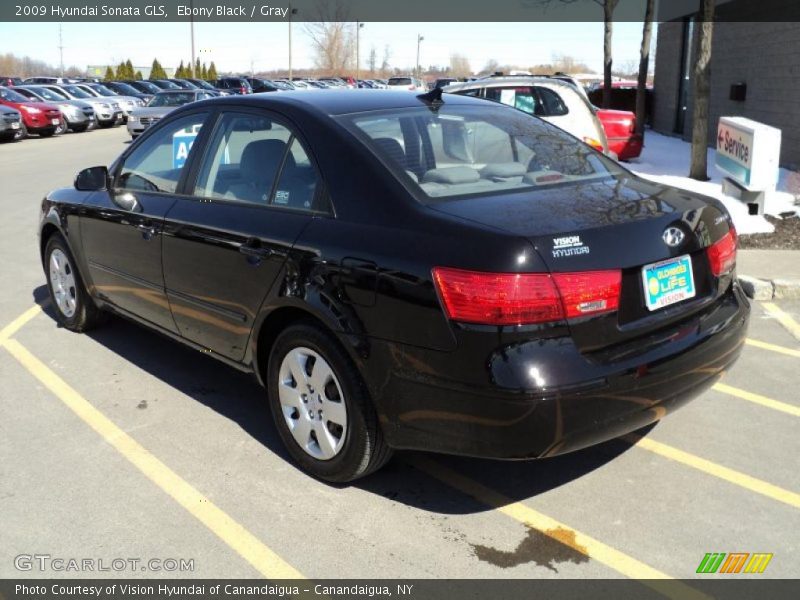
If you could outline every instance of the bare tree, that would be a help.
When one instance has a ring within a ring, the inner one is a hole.
[[[391,47],[387,44],[384,48],[383,56],[381,65],[380,70],[382,77],[386,77],[389,73],[390,65],[389,61],[391,57]]]
[[[310,39],[314,55],[315,66],[322,71],[332,74],[337,74],[347,69],[353,61],[354,47],[355,40],[352,31],[352,27],[348,21],[348,12],[344,4],[341,0],[324,2],[318,0],[313,17],[314,21],[307,23],[304,28]]]
[[[713,23],[715,8],[715,0],[702,0],[702,11],[699,35],[698,51],[694,61],[693,100],[693,118],[690,177],[700,181],[708,181],[707,168],[708,126],[708,112],[710,85],[710,63],[712,51]]]
[[[655,0],[647,0],[640,53],[640,57],[638,73],[635,111],[636,117],[636,133],[643,136],[644,135],[646,114],[646,87],[649,70],[649,63]]]
[[[602,103],[604,108],[609,108],[611,100],[612,76],[612,68],[613,64],[612,55],[613,25],[613,14],[620,0],[590,0],[603,9],[604,21],[604,85]],[[554,0],[539,0],[539,3],[544,6],[551,4]],[[565,4],[572,4],[578,0],[557,0]]]
[[[370,74],[374,78],[377,65],[377,52],[375,46],[371,46],[368,61],[368,67]]]
[[[498,61],[494,59],[489,59],[482,68],[481,73],[490,75],[496,72],[500,66]]]
[[[453,77],[466,77],[472,75],[472,70],[469,61],[466,56],[458,53],[452,53],[450,59],[450,69]]]

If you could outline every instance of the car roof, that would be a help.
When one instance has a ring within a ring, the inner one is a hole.
[[[195,89],[165,89],[155,93],[158,95],[178,94],[182,94],[200,92],[206,92],[209,90]]]
[[[298,92],[289,91],[279,94],[229,96],[205,101],[277,109],[284,106],[305,109],[310,108],[331,116],[354,113],[425,106],[424,102],[418,98],[418,94],[410,91],[386,90],[377,90],[366,94],[362,90],[334,88],[326,90],[313,90]],[[451,95],[444,98],[445,104],[458,105],[485,105],[485,100],[465,96]]]
[[[471,81],[455,83],[450,85],[446,88],[448,92],[499,86],[512,85],[552,85],[556,87],[574,89],[574,85],[560,79],[550,77],[532,76],[491,76]]]

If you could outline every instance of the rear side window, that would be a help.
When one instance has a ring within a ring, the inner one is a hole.
[[[118,173],[115,184],[115,188],[123,190],[170,193],[175,193],[184,166],[192,153],[194,142],[208,114],[200,113],[183,117],[155,131],[142,142],[125,160]]]
[[[229,113],[224,116],[210,144],[199,173],[194,194],[201,197],[306,210],[315,210],[314,201],[318,178],[315,170],[301,144],[287,127],[266,117],[240,113]]]
[[[562,98],[558,93],[550,89],[543,87],[536,87],[535,90],[537,91],[544,109],[543,115],[548,116],[562,116],[568,114],[568,110]]]
[[[493,87],[487,88],[485,96],[487,99],[496,101],[508,105],[533,115],[542,116],[543,112],[542,108],[532,89],[527,86],[518,86],[516,87]]]

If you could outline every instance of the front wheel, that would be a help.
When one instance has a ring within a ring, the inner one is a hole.
[[[55,135],[61,135],[67,132],[68,128],[67,122],[66,122],[63,118],[59,120],[59,123],[55,130]]]
[[[332,482],[348,482],[367,475],[383,466],[391,456],[391,450],[386,444],[371,400],[356,368],[331,334],[312,323],[300,323],[289,327],[278,336],[270,354],[267,381],[269,403],[280,437],[292,457],[304,470],[317,478]]]
[[[65,328],[75,332],[82,332],[95,327],[104,321],[105,315],[94,303],[86,290],[79,273],[75,267],[75,262],[63,238],[57,234],[53,234],[49,239],[46,246],[44,258],[50,298],[55,310],[57,321]]]

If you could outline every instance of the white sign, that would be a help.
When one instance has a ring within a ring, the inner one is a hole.
[[[718,125],[715,161],[717,168],[744,187],[751,191],[762,191],[773,190],[777,184],[780,153],[781,133],[779,129],[741,117],[721,117]]]

